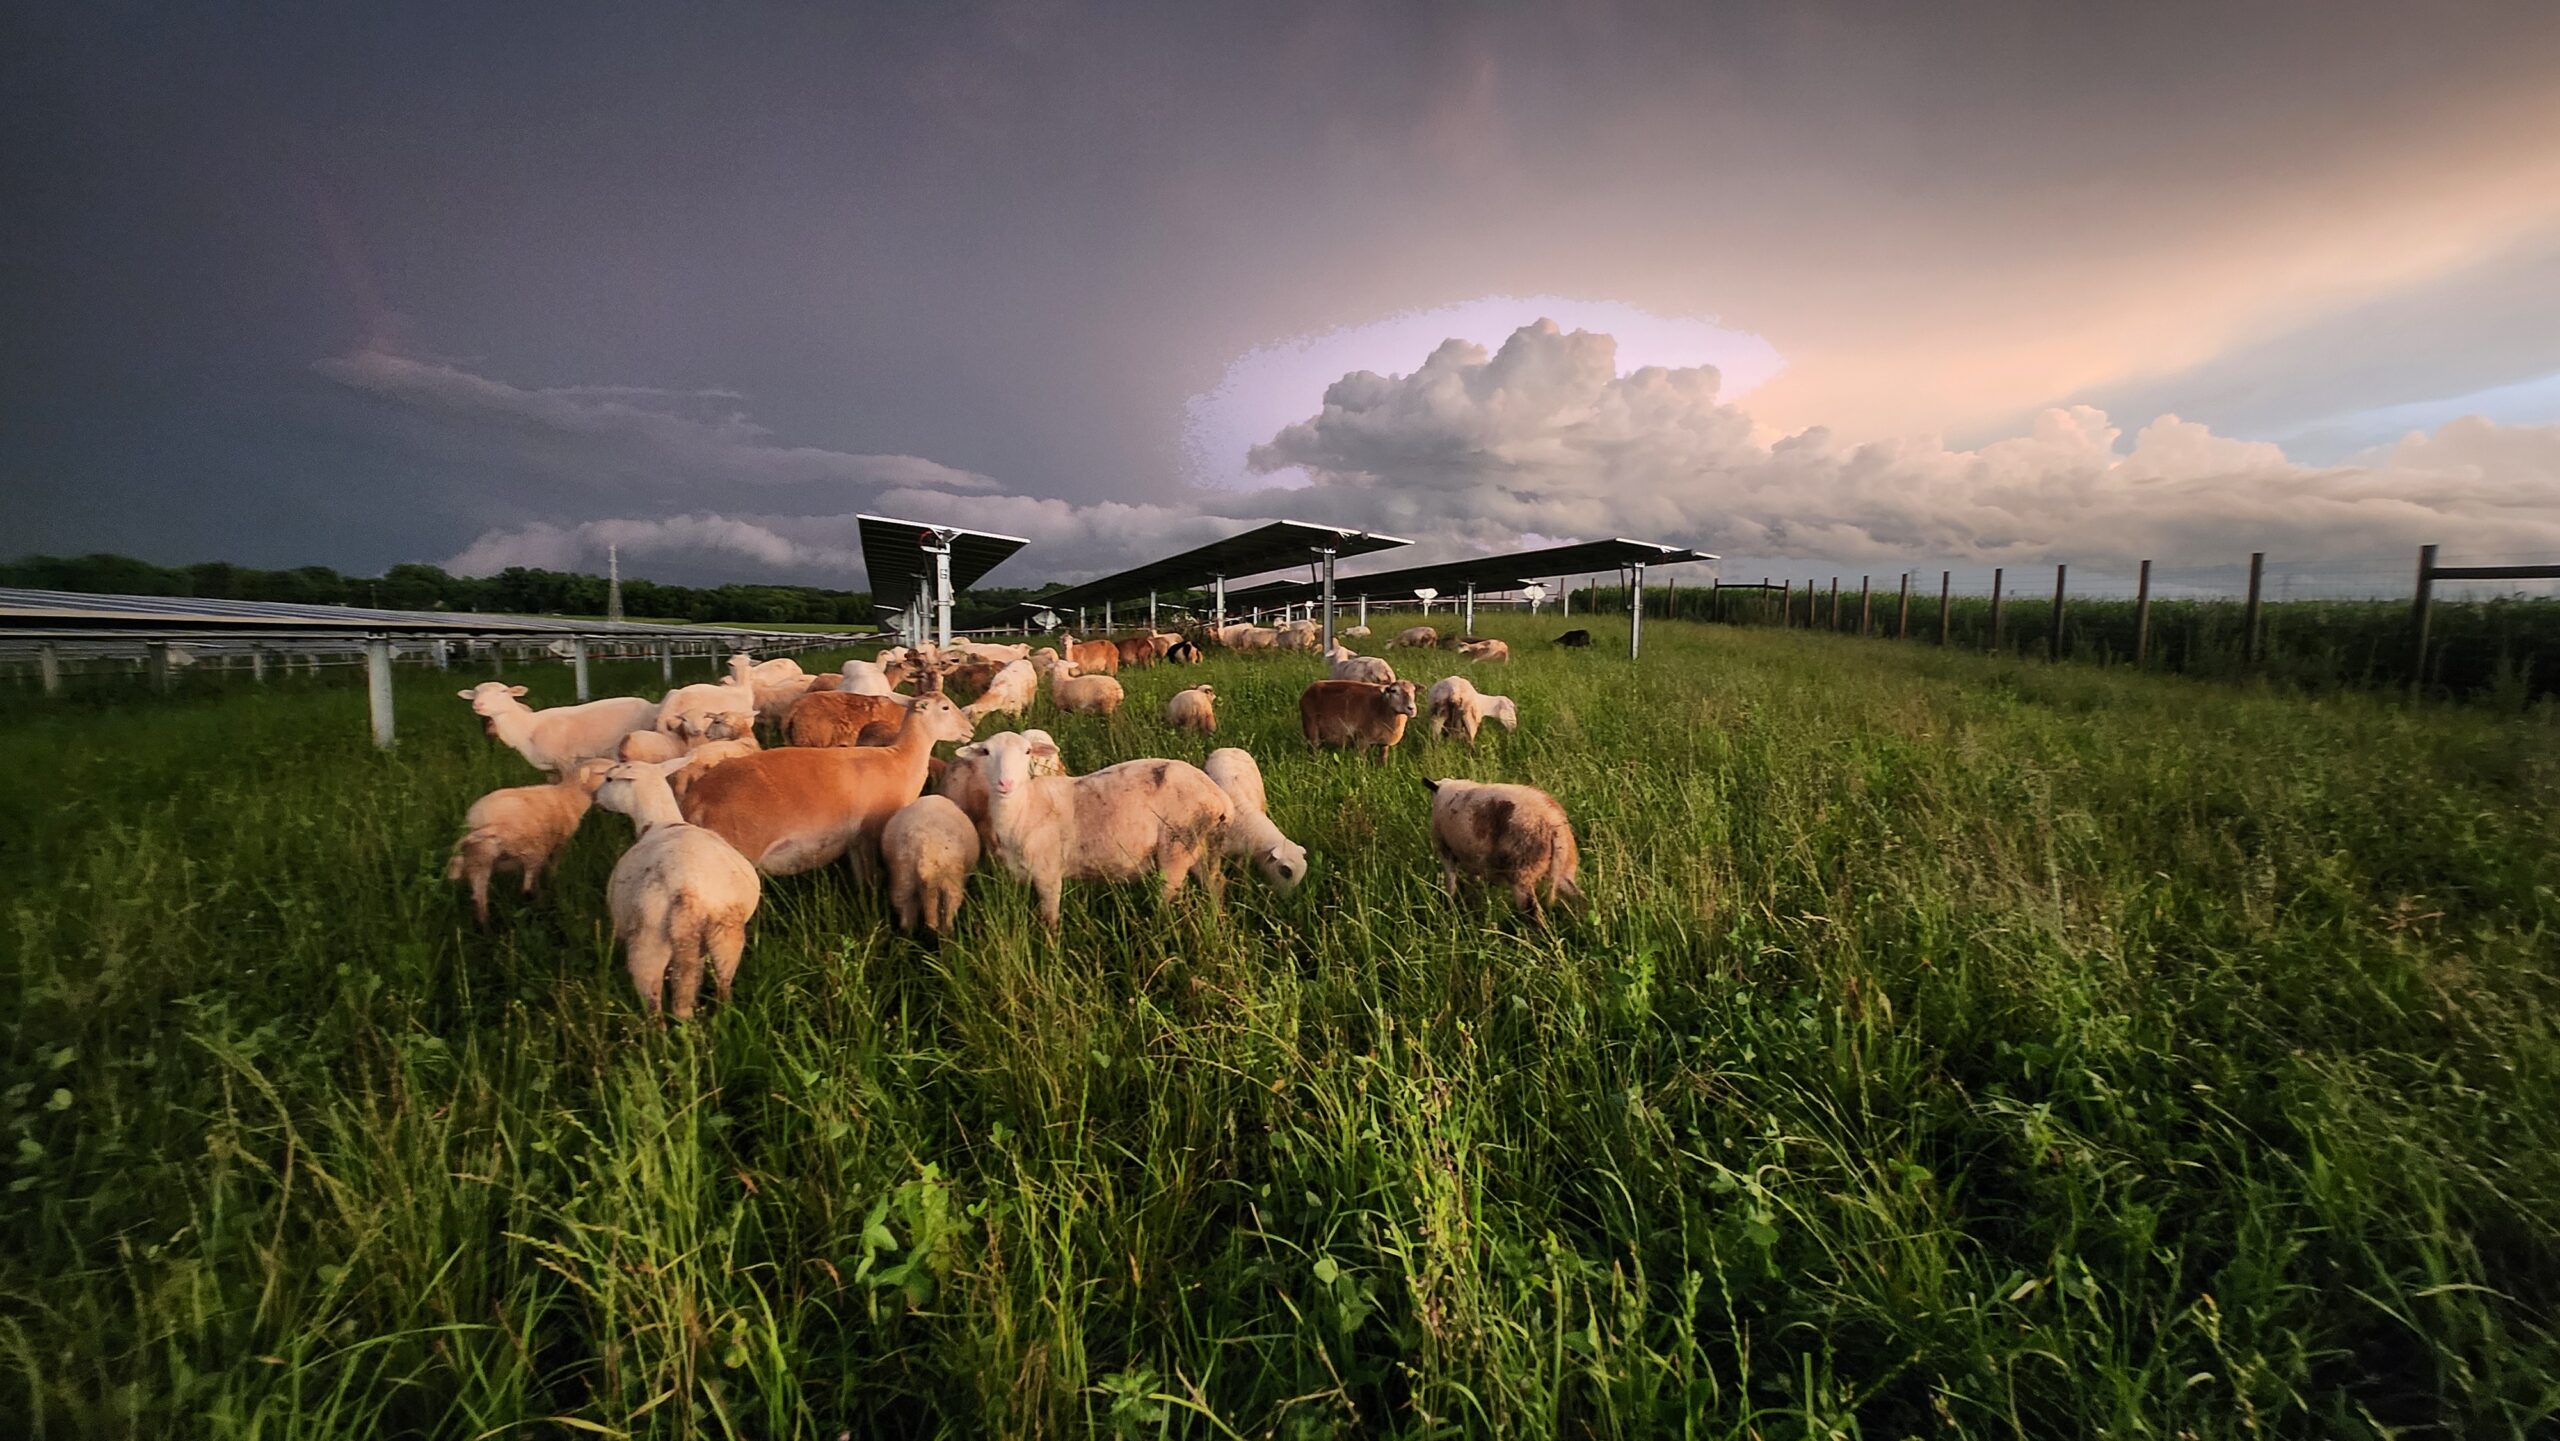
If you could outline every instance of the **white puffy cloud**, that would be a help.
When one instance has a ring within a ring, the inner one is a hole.
[[[2129,445],[2105,413],[2085,405],[2042,412],[2025,435],[1962,451],[1932,439],[1844,445],[1819,428],[1773,437],[1721,397],[1713,367],[1617,369],[1611,337],[1540,322],[1516,331],[1497,353],[1463,341],[1445,342],[1408,375],[1353,372],[1328,387],[1321,410],[1251,451],[1256,469],[1304,468],[1317,482],[1300,500],[1309,513],[1386,530],[1639,535],[1762,557],[2118,562],[2153,556],[2209,565],[2258,549],[2306,560],[2396,556],[2431,541],[2455,551],[2560,550],[2560,427],[2503,427],[2468,419],[2331,468],[2295,465],[2276,446],[2232,440],[2169,414],[2142,428]]]

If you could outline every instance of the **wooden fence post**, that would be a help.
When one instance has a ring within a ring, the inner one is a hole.
[[[1910,603],[1910,572],[1903,572],[1900,579],[1896,636],[1897,640],[1907,639]]]
[[[1793,596],[1792,579],[1783,586],[1779,623],[1781,628],[1792,627],[1792,602]]]
[[[2057,563],[2052,614],[2048,642],[2048,661],[2059,661],[2062,657],[2063,646],[2062,642],[2065,613],[2065,584],[2067,565]]]
[[[1995,567],[1994,580],[1990,603],[1990,649],[1996,653],[2001,649],[2002,611],[2004,568]]]
[[[1861,607],[1860,616],[1860,634],[1863,639],[1871,635],[1871,577],[1862,574],[1860,596]]]
[[[1840,629],[1840,579],[1836,575],[1832,578],[1828,616],[1828,628],[1835,633]]]
[[[2260,634],[2262,613],[2263,552],[2251,552],[2247,596],[2244,618],[2244,663],[2252,667],[2259,664],[2261,648]]]
[[[2147,559],[2140,561],[2137,597],[2134,663],[2139,669],[2146,664],[2150,622],[2150,586],[2152,562]]]
[[[1942,577],[1937,644],[1943,647],[1948,644],[1951,618],[1951,571],[1942,570]]]
[[[2410,693],[2413,698],[2423,693],[2435,564],[2438,553],[2438,545],[2428,544],[2420,547],[2413,601]]]

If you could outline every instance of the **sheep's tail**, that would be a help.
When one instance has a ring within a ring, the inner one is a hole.
[[[466,858],[477,854],[484,857],[498,848],[499,842],[496,834],[485,828],[469,831],[456,842],[446,868],[445,877],[448,881],[458,881],[464,878],[466,870]]]

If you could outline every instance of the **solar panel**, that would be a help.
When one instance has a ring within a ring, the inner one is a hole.
[[[1156,592],[1190,590],[1210,585],[1213,580],[1252,576],[1288,566],[1311,563],[1318,548],[1331,548],[1339,558],[1371,553],[1410,544],[1404,539],[1351,529],[1282,519],[1173,556],[1072,587],[1049,598],[1052,605],[1070,607],[1137,598]]]
[[[1361,575],[1335,577],[1337,599],[1409,598],[1420,588],[1431,588],[1445,597],[1460,594],[1471,584],[1480,592],[1520,589],[1534,578],[1616,569],[1631,564],[1659,565],[1718,559],[1716,555],[1660,543],[1615,538]],[[1229,595],[1230,603],[1267,607],[1302,603],[1320,597],[1322,587],[1316,582],[1272,582]]]
[[[1023,538],[922,522],[863,514],[856,517],[870,591],[878,609],[889,614],[903,613],[928,587],[934,564],[934,555],[924,547],[943,537],[950,547],[950,573],[954,593],[968,588],[1030,542]]]
[[[0,587],[0,629],[243,632],[543,634],[700,636],[709,633],[747,633],[741,627],[671,626],[560,617],[542,617],[443,611],[413,611],[192,597],[92,594]]]

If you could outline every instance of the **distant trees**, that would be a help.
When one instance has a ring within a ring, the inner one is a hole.
[[[0,563],[0,586],[105,594],[181,596],[409,610],[602,616],[607,608],[608,581],[602,576],[515,567],[489,577],[457,577],[431,564],[405,563],[392,566],[380,578],[350,576],[322,566],[266,571],[216,561],[168,568],[117,554],[67,557],[34,555]],[[747,624],[869,625],[878,619],[868,593],[795,585],[753,584],[689,587],[628,578],[623,582],[624,610],[630,618]],[[993,589],[966,592],[955,607],[954,623],[966,629],[1018,621],[1022,602],[1057,587]]]

